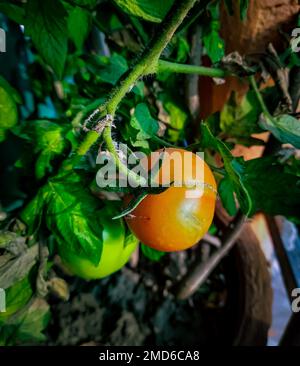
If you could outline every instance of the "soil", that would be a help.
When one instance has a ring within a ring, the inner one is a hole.
[[[153,262],[141,255],[137,268],[131,268],[129,264],[116,274],[102,280],[89,282],[69,277],[68,281],[70,285],[71,296],[69,302],[63,302],[51,297],[52,319],[47,331],[48,345],[77,345],[86,344],[139,346],[140,345],[196,346],[221,341],[218,323],[222,316],[226,301],[226,285],[221,266],[218,271],[212,275],[206,284],[201,287],[195,295],[185,301],[176,300],[173,294],[173,285],[187,270],[197,255],[201,255],[199,247],[193,250],[165,255],[159,262]]]

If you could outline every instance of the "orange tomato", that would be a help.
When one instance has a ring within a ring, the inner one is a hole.
[[[205,234],[208,230],[212,222],[214,214],[216,197],[216,183],[213,175],[209,167],[200,156],[182,149],[175,149],[170,148],[163,150],[168,154],[165,154],[159,171],[155,180],[160,184],[169,182],[173,183],[170,188],[159,194],[150,194],[126,217],[126,221],[130,229],[142,243],[157,250],[166,252],[184,250],[196,244]],[[150,163],[150,158],[145,162],[148,169],[153,167],[157,162],[157,155]],[[182,187],[176,187],[175,183],[182,183]],[[128,203],[131,199],[128,197],[124,200]],[[181,182],[179,182],[181,171],[182,173]]]

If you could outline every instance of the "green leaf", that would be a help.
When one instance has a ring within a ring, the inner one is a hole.
[[[44,210],[45,205],[47,201],[49,192],[48,191],[45,187],[41,187],[35,197],[31,200],[27,206],[21,211],[20,216],[21,220],[26,224],[28,229],[28,233],[31,235],[33,234],[39,229],[41,222]]]
[[[119,214],[113,217],[114,220],[119,219],[128,215],[146,198],[148,194],[145,190],[144,192],[142,192],[132,199],[124,210]]]
[[[188,60],[190,52],[190,46],[186,38],[181,36],[177,36],[177,50],[176,61],[182,63],[184,63]]]
[[[221,181],[218,187],[218,192],[222,201],[224,207],[230,216],[234,216],[237,212],[237,207],[234,195],[234,188],[232,182],[228,176],[225,176]]]
[[[47,209],[46,222],[49,229],[53,234],[59,245],[62,246],[70,252],[88,259],[97,266],[101,257],[103,243],[102,238],[101,211],[99,205],[99,200],[95,199],[85,187],[83,182],[74,175],[69,178],[64,177],[60,180],[50,180],[47,187],[49,192],[49,198],[47,204]]]
[[[38,154],[38,158],[35,165],[35,171],[37,179],[43,178],[47,173],[52,171],[52,167],[51,162],[55,157],[59,156],[64,152],[68,145],[66,139],[67,127],[47,120],[38,120],[36,121],[27,121],[15,128],[13,132],[20,137],[26,140],[32,147],[34,154]]]
[[[144,0],[114,0],[121,9],[127,13],[143,19],[148,21],[160,23],[170,9],[174,2],[174,0],[163,0],[165,1],[157,0],[150,0],[152,1]]]
[[[217,226],[213,223],[212,223],[208,231],[208,233],[211,235],[215,235],[213,236],[217,235],[218,230]]]
[[[162,193],[168,189],[169,187],[168,185],[164,186],[163,185],[159,186],[151,186],[151,174],[149,174],[149,183],[148,187],[144,187],[140,189],[136,189],[133,193],[134,193],[134,197],[131,200],[127,206],[122,212],[112,218],[115,219],[119,219],[125,216],[130,214],[141,202],[145,199],[148,194],[158,194]],[[157,174],[161,168],[162,163],[163,159],[159,159],[157,163],[152,167],[152,171]],[[170,183],[173,184],[173,182]]]
[[[97,12],[95,20],[96,20],[96,25],[99,29],[107,34],[114,33],[114,32],[119,31],[125,28],[125,27],[120,19],[119,15],[114,12],[98,11],[100,12]]]
[[[141,248],[142,252],[145,256],[146,257],[151,260],[156,262],[160,260],[166,253],[164,252],[159,251],[143,244],[141,244]]]
[[[136,106],[133,116],[131,118],[130,123],[132,127],[139,131],[137,135],[137,140],[141,140],[148,139],[157,134],[157,133],[159,129],[159,125],[156,119],[154,119],[151,115],[147,105],[145,103],[141,103]]]
[[[203,27],[203,42],[207,53],[213,63],[220,61],[223,57],[225,53],[225,47],[224,40],[221,38],[219,33],[221,28],[220,19],[219,2],[214,2],[209,4],[207,8],[211,15],[211,19],[209,23]]]
[[[68,29],[65,8],[59,0],[45,0],[41,1],[37,0],[29,0],[26,9],[26,13],[25,32],[31,37],[34,44],[39,53],[47,64],[53,69],[58,78],[62,77],[67,54]]]
[[[79,7],[74,7],[69,13],[68,20],[68,24],[69,36],[72,41],[76,47],[80,52],[88,35],[91,27],[91,13]]]
[[[15,22],[19,24],[24,24],[25,18],[25,10],[23,7],[13,4],[12,4],[7,1],[0,1],[0,12],[4,14],[10,19]]]
[[[94,69],[97,74],[98,78],[103,82],[115,85],[120,78],[128,69],[128,65],[126,59],[122,56],[116,53],[112,53],[114,54],[110,57],[102,56],[97,56],[93,58],[92,62],[97,67]]]
[[[184,128],[188,119],[188,114],[183,104],[179,99],[177,93],[177,98],[170,94],[164,92],[159,94],[159,99],[162,101],[164,109],[167,113],[169,117],[170,128],[168,129],[168,133],[170,141],[175,142],[180,138],[184,130]]]
[[[243,98],[239,105],[236,101],[236,95],[233,93],[231,97],[224,107],[220,114],[220,124],[221,130],[231,136],[238,137],[248,137],[254,133],[262,132],[258,125],[259,117],[262,111],[255,94],[253,91],[249,91]]]
[[[203,36],[203,40],[206,51],[212,62],[213,63],[215,63],[219,61],[223,58],[224,54],[224,48],[225,46],[224,41],[219,35],[219,29],[220,27],[219,22],[215,21],[211,23],[210,27],[205,33]]]
[[[48,324],[50,319],[50,310],[49,306],[45,300],[37,298],[31,305],[29,308],[17,315],[17,317],[13,317],[7,320],[0,330],[0,345],[14,345],[19,343],[24,344],[33,344],[37,342],[45,341],[46,338],[44,334],[42,333]]]
[[[297,176],[288,172],[286,167],[278,162],[275,157],[265,157],[263,158],[253,159],[245,162],[245,167],[244,174],[242,178],[243,182],[247,187],[256,208],[256,210],[261,210],[271,215],[284,215],[288,217],[294,216],[300,219],[300,213],[299,209],[300,205],[300,176]]]
[[[263,129],[268,130],[280,141],[283,143],[287,143],[291,144],[297,148],[300,148],[300,121],[293,117],[289,115],[282,115],[270,118],[266,116],[260,120],[260,125]]]
[[[19,93],[0,75],[0,87],[4,89],[17,104],[22,104],[22,99]]]
[[[213,148],[220,153],[224,163],[224,167],[226,171],[231,182],[232,187],[236,194],[242,211],[247,215],[253,214],[254,210],[253,203],[251,197],[247,188],[242,181],[242,177],[244,173],[244,161],[241,159],[234,159],[230,151],[224,142],[214,136],[205,122],[201,126],[201,134],[202,138],[201,142],[203,148]]]

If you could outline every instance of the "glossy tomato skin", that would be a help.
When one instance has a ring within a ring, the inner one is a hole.
[[[101,258],[99,264],[95,266],[91,261],[61,248],[59,250],[60,256],[65,267],[73,274],[84,279],[90,280],[104,278],[121,269],[126,264],[134,250],[135,250],[138,244],[138,239],[132,235],[126,235],[123,220],[114,220],[107,218],[102,218],[102,222],[105,221],[104,229],[102,234],[103,244]]]
[[[167,252],[184,250],[196,244],[205,234],[208,230],[212,222],[214,214],[216,197],[216,183],[213,175],[210,169],[202,159],[194,154],[181,149],[166,149],[167,152],[177,151],[180,155],[187,153],[193,155],[191,169],[185,169],[184,179],[191,179],[196,169],[196,165],[200,166],[201,176],[197,179],[198,187],[170,187],[162,193],[154,195],[148,195],[126,219],[128,225],[132,231],[142,243],[157,250]],[[175,178],[171,171],[171,180]],[[158,180],[163,181],[161,174]],[[126,203],[130,199],[126,197]],[[162,167],[164,166],[165,162],[163,162]]]

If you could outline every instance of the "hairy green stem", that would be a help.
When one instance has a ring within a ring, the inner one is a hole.
[[[89,131],[86,135],[84,140],[80,145],[77,151],[77,155],[80,156],[84,156],[86,153],[90,148],[97,140],[99,138],[99,134],[95,131]]]
[[[128,73],[124,76],[113,90],[106,104],[106,112],[114,116],[117,107],[126,94],[140,77],[148,74],[155,73],[160,56],[163,51],[171,39],[179,25],[181,24],[188,12],[194,5],[197,0],[177,0],[169,13],[166,17],[156,35],[149,43],[141,55]]]
[[[157,68],[159,57],[171,39],[175,32],[197,0],[177,0],[164,20],[155,37],[151,40],[142,53],[130,69],[119,81],[115,88],[113,89],[104,105],[98,106],[99,114],[99,118],[108,114],[114,117],[118,106],[127,93],[134,85],[139,78],[145,75],[150,74],[155,72]],[[130,171],[120,160],[116,151],[111,134],[111,125],[105,128],[103,136],[108,148],[115,160],[115,162],[119,169],[137,181],[139,181],[140,177]],[[84,155],[97,140],[96,136],[90,132],[78,148],[77,155]]]
[[[175,73],[192,74],[196,74],[206,76],[219,78],[223,78],[229,74],[224,71],[224,70],[216,68],[202,67],[204,66],[189,65],[177,63],[175,63],[163,60],[159,60],[158,65],[158,71],[167,71]]]

